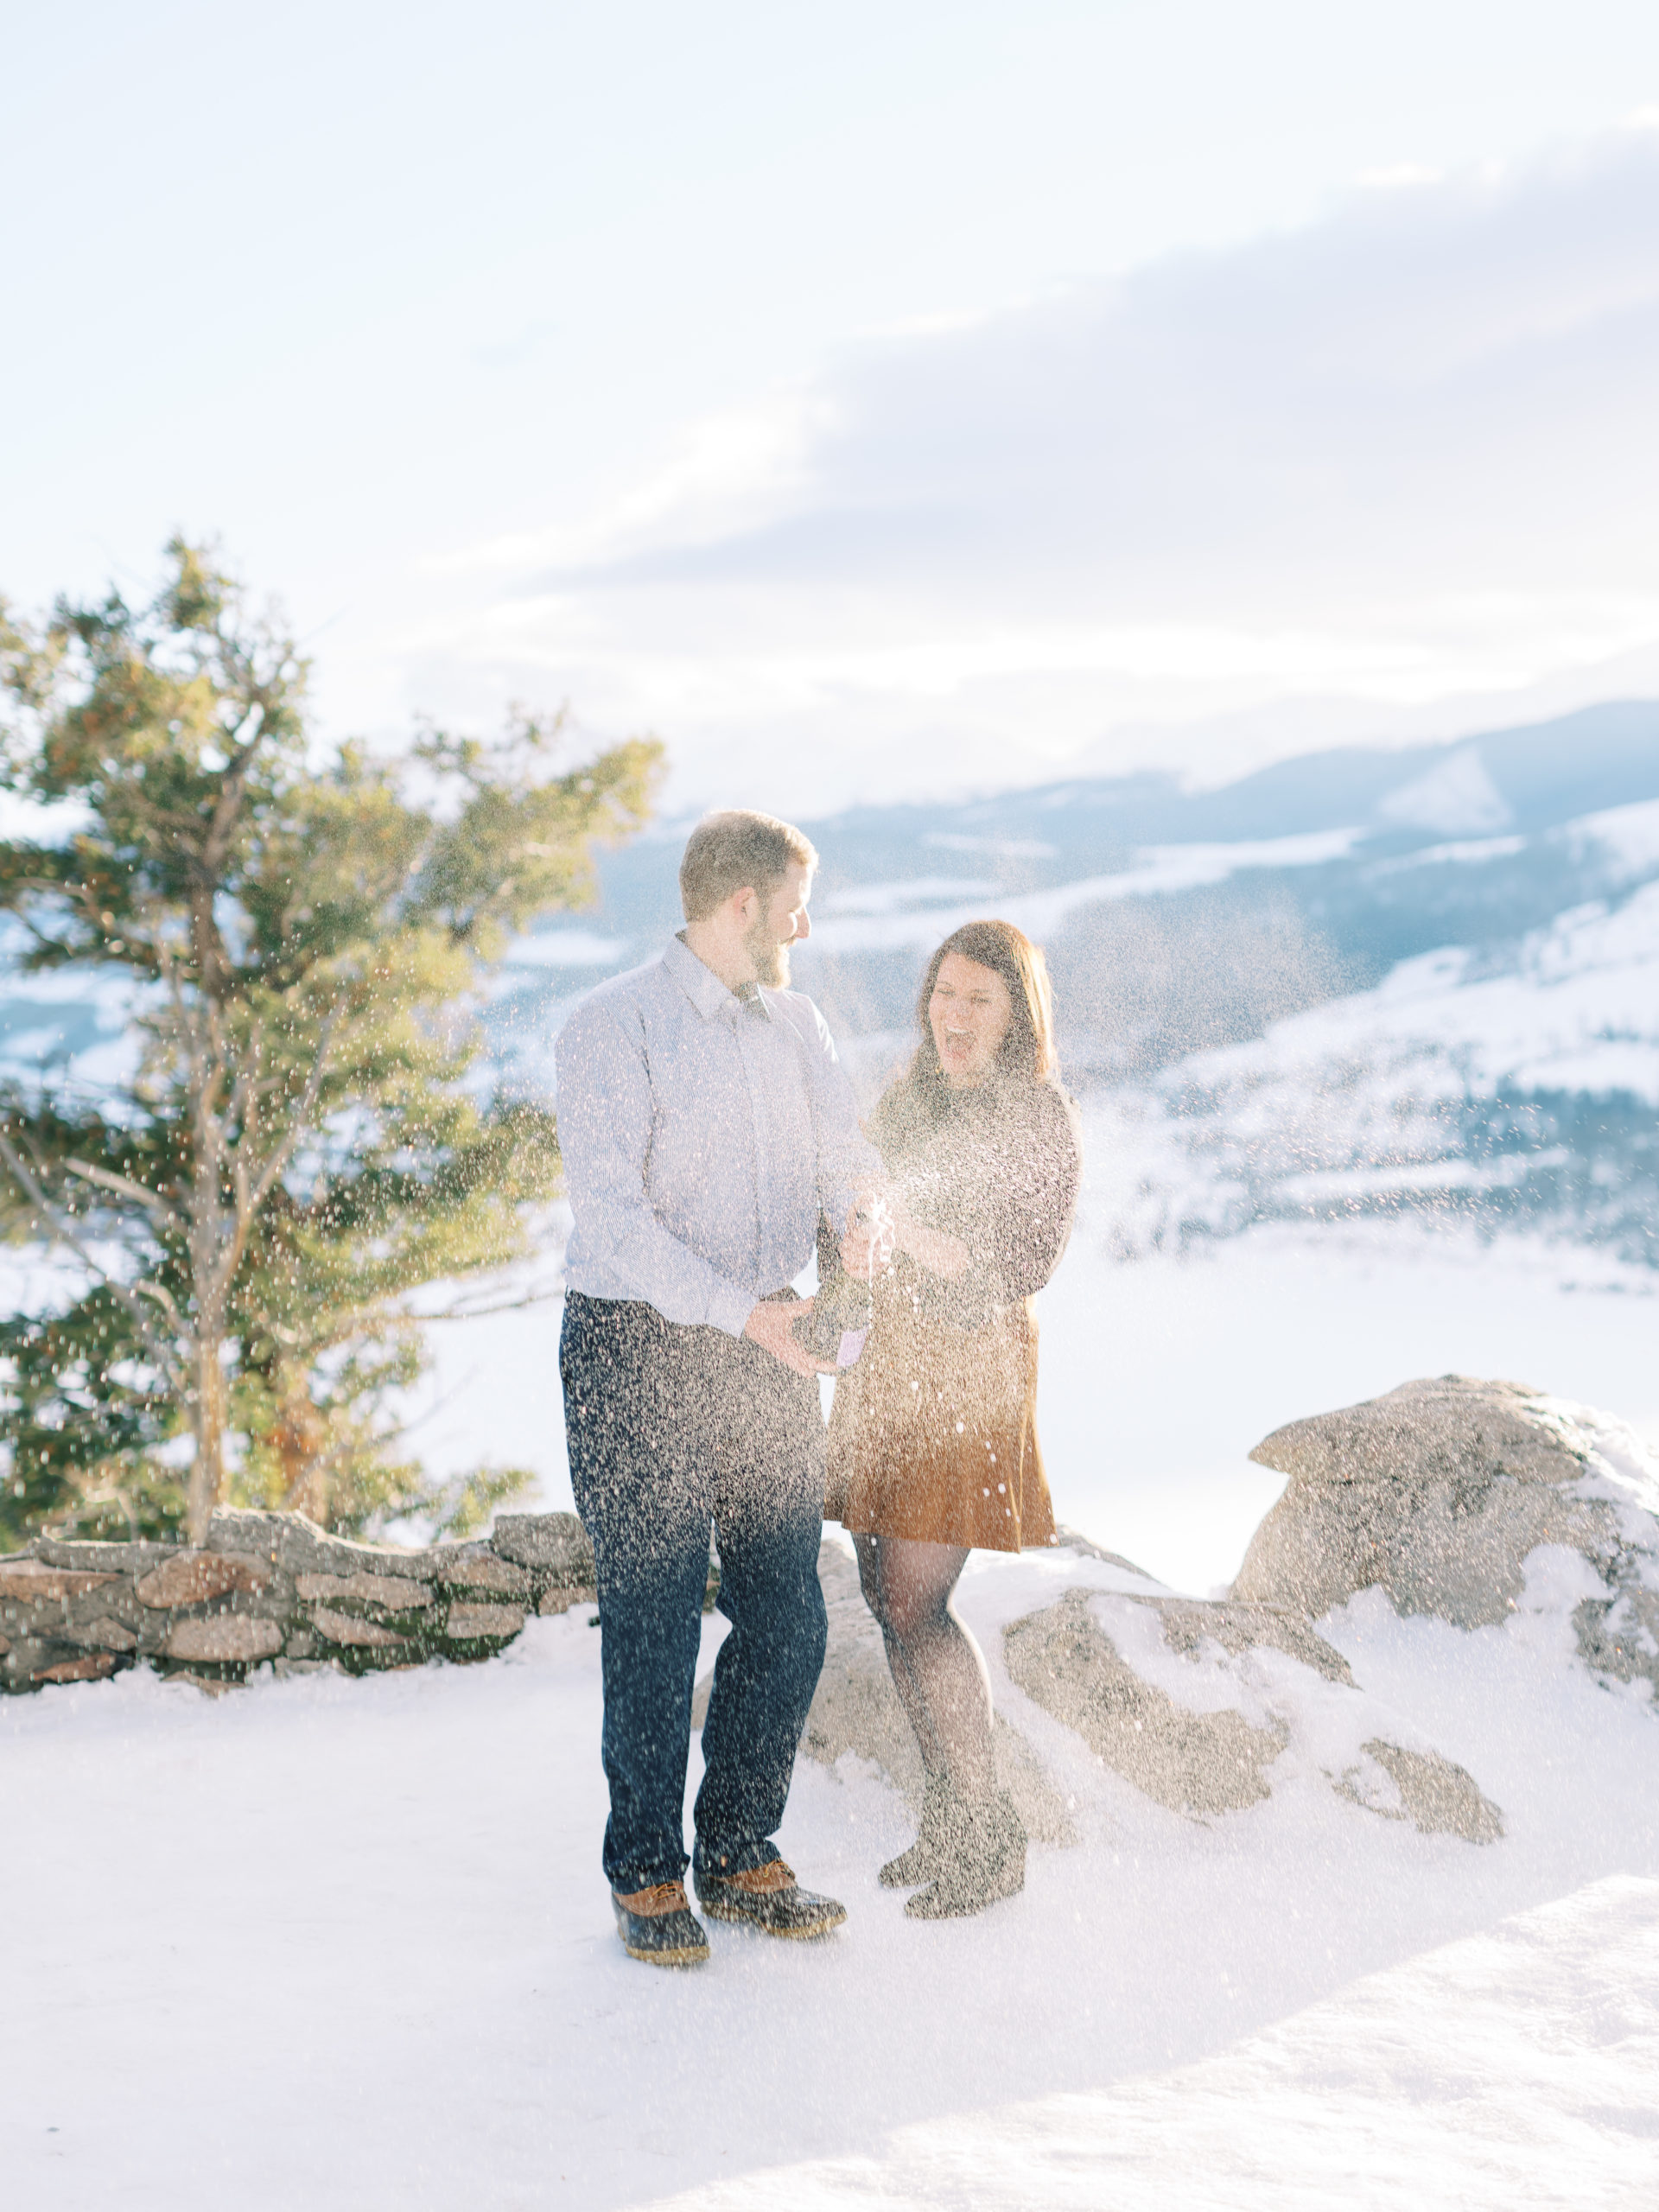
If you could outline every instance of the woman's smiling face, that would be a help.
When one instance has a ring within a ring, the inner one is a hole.
[[[982,1082],[995,1066],[1013,1017],[1013,1001],[1007,985],[994,970],[955,952],[944,956],[928,1005],[928,1017],[945,1081],[957,1086],[970,1087]]]

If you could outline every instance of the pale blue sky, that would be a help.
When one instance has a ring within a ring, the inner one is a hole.
[[[26,602],[113,574],[137,587],[172,524],[223,533],[240,565],[313,635],[329,721],[390,730],[421,703],[484,719],[508,692],[571,696],[597,729],[653,721],[677,751],[683,799],[754,785],[801,810],[852,791],[1026,777],[1077,759],[1240,761],[1330,728],[1400,727],[1435,695],[1544,696],[1560,673],[1643,648],[1659,575],[1613,564],[1576,630],[1560,612],[1576,575],[1513,577],[1474,547],[1444,594],[1553,591],[1549,646],[1459,645],[1431,608],[1395,613],[1384,658],[1418,655],[1421,679],[1387,684],[1344,613],[1298,658],[1296,575],[1269,606],[1249,554],[1216,575],[1200,502],[1183,493],[1158,604],[1119,604],[1116,564],[1079,560],[1077,601],[1043,639],[988,548],[1008,541],[996,390],[1008,391],[1010,452],[1051,404],[1051,373],[996,371],[957,469],[944,554],[895,526],[907,555],[874,622],[817,563],[785,564],[791,597],[662,578],[644,590],[582,582],[595,558],[711,542],[833,505],[849,439],[913,508],[915,423],[984,366],[983,319],[1017,355],[1067,345],[1066,313],[1103,296],[1094,279],[1179,257],[1212,351],[1176,372],[1229,391],[1254,344],[1249,317],[1214,302],[1245,282],[1280,342],[1332,288],[1359,194],[1404,194],[1418,232],[1460,238],[1435,319],[1464,266],[1551,251],[1563,171],[1586,145],[1602,182],[1572,218],[1589,239],[1631,193],[1618,127],[1659,102],[1659,10],[1628,0],[1109,3],[655,5],[246,5],[12,10],[0,182],[10,216],[6,272],[0,590]],[[1106,615],[1157,632],[1139,689],[1095,680]],[[1262,236],[1300,229],[1332,243],[1280,270],[1302,302],[1287,316],[1262,289]],[[1422,498],[1376,529],[1375,485],[1351,527],[1407,572]],[[1594,308],[1647,301],[1654,255],[1635,238]],[[1056,415],[1084,474],[1112,408]],[[1047,506],[1021,492],[1018,530],[1039,569]],[[1495,228],[1469,217],[1483,177],[1519,212]],[[1181,437],[1233,417],[1198,392]],[[1179,584],[1189,542],[1205,588],[1187,607]],[[880,443],[893,389],[909,429]],[[1058,505],[1052,562],[1077,527]],[[1369,605],[1401,594],[1368,569]],[[1351,448],[1370,436],[1357,396]]]

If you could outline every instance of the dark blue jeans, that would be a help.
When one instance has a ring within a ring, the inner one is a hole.
[[[698,1868],[739,1872],[778,1857],[770,1838],[783,1817],[795,1755],[823,1661],[827,1623],[817,1570],[823,1502],[824,1431],[816,1379],[798,1376],[758,1345],[712,1328],[672,1325],[645,1303],[595,1300],[572,1292],[566,1300],[560,1355],[574,1499],[594,1548],[602,1645],[603,1760],[611,1796],[602,1865],[613,1887],[625,1893],[683,1877],[684,1797],[695,1672],[712,1524],[721,1562],[718,1605],[733,1624],[719,1652],[702,1737],[705,1772],[694,1809]]]

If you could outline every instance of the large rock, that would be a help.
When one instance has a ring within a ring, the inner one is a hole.
[[[1626,1681],[1646,1675],[1659,1694],[1659,1468],[1635,1433],[1610,1416],[1514,1383],[1447,1376],[1405,1384],[1377,1399],[1285,1426],[1256,1446],[1249,1457],[1288,1475],[1286,1491],[1256,1531],[1232,1590],[1236,1599],[1289,1608],[1315,1619],[1367,1587],[1380,1586],[1402,1612],[1434,1615],[1468,1629],[1503,1622],[1525,1590],[1529,1558],[1543,1546],[1562,1547],[1586,1562],[1603,1593],[1579,1599],[1575,1614],[1580,1651],[1593,1667]]]
[[[1421,1833],[1451,1833],[1480,1844],[1502,1835],[1502,1818],[1471,1777],[1357,1685],[1344,1657],[1310,1630],[1263,1607],[1073,1586],[1055,1604],[1007,1624],[1003,1649],[1010,1678],[1035,1702],[1083,1739],[1099,1758],[1145,1795],[1171,1810],[1199,1819],[1244,1810],[1271,1796],[1282,1756],[1300,1776],[1320,1776],[1338,1795],[1384,1818],[1410,1821]]]

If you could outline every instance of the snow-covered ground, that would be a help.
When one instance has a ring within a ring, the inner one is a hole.
[[[848,1900],[849,1928],[827,1947],[786,1947],[718,1928],[709,1968],[673,1978],[629,1963],[615,1943],[599,1867],[598,1640],[582,1613],[539,1623],[496,1662],[364,1681],[268,1681],[217,1701],[135,1675],[0,1705],[8,1901],[0,2019],[0,2201],[40,2208],[335,2208],[1046,2207],[1648,2206],[1659,2166],[1659,1723],[1637,1694],[1595,1686],[1548,1587],[1501,1630],[1401,1620],[1371,1592],[1324,1624],[1367,1690],[1467,1767],[1504,1815],[1503,1840],[1483,1847],[1385,1821],[1294,1776],[1266,1802],[1205,1826],[1143,1799],[1020,1694],[1001,1669],[1000,1628],[1092,1567],[1066,1554],[974,1560],[963,1599],[995,1668],[999,1705],[1064,1778],[1079,1845],[1033,1850],[1027,1891],[979,1922],[918,1927],[874,1875],[908,1833],[904,1807],[873,1769],[801,1763],[781,1842],[804,1875]],[[1658,1310],[1637,1273],[1538,1244],[1495,1248],[1375,1223],[1344,1239],[1265,1230],[1196,1259],[1113,1263],[1088,1221],[1045,1304],[1043,1421],[1060,1513],[1101,1542],[1197,1589],[1225,1578],[1279,1480],[1243,1456],[1276,1422],[1446,1368],[1515,1376],[1659,1427]],[[446,1334],[454,1446],[505,1459],[537,1446],[557,1496],[556,1307],[536,1307]]]
[[[1366,1688],[1466,1765],[1503,1812],[1504,1838],[1483,1847],[1377,1818],[1300,1770],[1255,1808],[1205,1823],[1160,1808],[1107,1769],[1007,1680],[998,1630],[1096,1566],[1055,1554],[974,1561],[963,1600],[992,1661],[999,1703],[1068,1789],[1077,1846],[1033,1850],[1027,1892],[977,1922],[913,1924],[874,1872],[907,1833],[899,1801],[849,1753],[833,1771],[802,1760],[781,1842],[804,1874],[848,1900],[849,1924],[828,1945],[794,1947],[718,1927],[706,1970],[669,1977],[627,1961],[613,1937],[599,1870],[598,1641],[582,1613],[533,1624],[518,1646],[483,1668],[263,1684],[219,1701],[137,1675],[1,1708],[10,1897],[0,2023],[0,2170],[7,2201],[47,2212],[448,2207],[1145,2207],[1647,2206],[1659,2159],[1659,1725],[1636,1694],[1599,1688],[1578,1664],[1547,1573],[1506,1627],[1466,1634],[1434,1621],[1402,1621],[1371,1592],[1325,1624]]]

